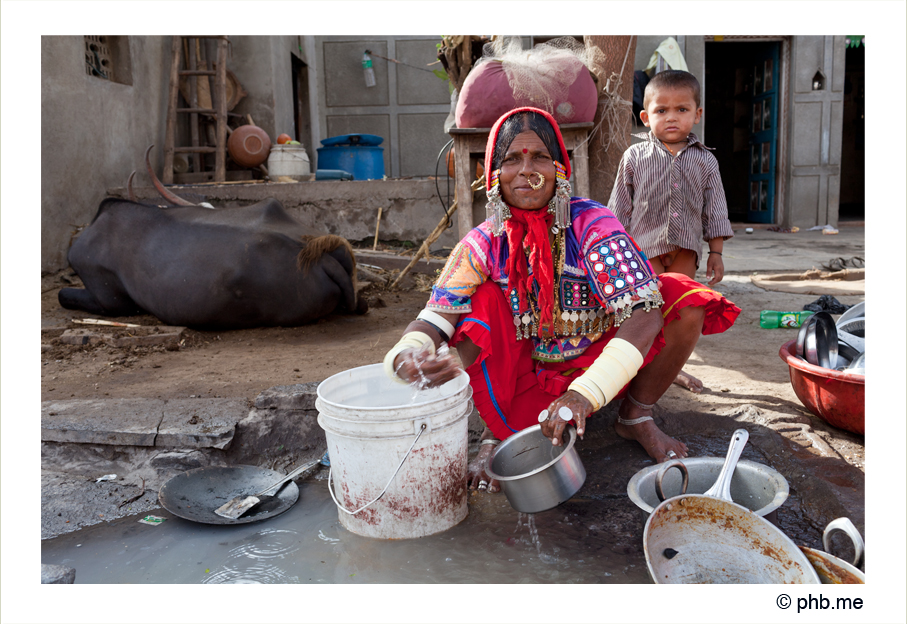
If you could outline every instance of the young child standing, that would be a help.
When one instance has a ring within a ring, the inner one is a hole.
[[[621,160],[608,206],[647,256],[656,273],[680,272],[694,279],[701,260],[703,238],[708,244],[706,275],[710,286],[722,281],[724,273],[722,254],[724,241],[733,236],[717,160],[691,130],[700,120],[703,110],[700,104],[700,86],[696,77],[686,71],[668,70],[656,74],[646,86],[640,119],[651,132],[634,136],[645,140],[627,148]],[[682,372],[677,381],[694,392],[702,391],[701,381]]]

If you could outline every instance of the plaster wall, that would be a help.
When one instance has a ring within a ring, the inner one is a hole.
[[[131,84],[113,82],[86,74],[83,36],[44,36],[41,40],[41,208],[42,272],[52,272],[64,268],[71,237],[92,219],[108,188],[124,184],[132,171],[140,168],[145,150],[151,144],[162,146],[167,99],[160,96],[167,91],[170,44],[169,37],[125,37],[129,52]],[[157,150],[156,161],[161,162],[161,153]]]
[[[228,55],[228,66],[248,94],[232,112],[244,115],[249,114],[257,126],[261,127],[273,138],[282,133],[294,134],[293,82],[292,59],[293,55],[305,61],[304,45],[300,51],[301,44],[298,36],[231,36],[232,54]],[[306,150],[311,151],[307,144]]]

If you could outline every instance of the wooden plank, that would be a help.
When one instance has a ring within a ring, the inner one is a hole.
[[[471,188],[471,178],[474,171],[468,147],[468,139],[463,136],[454,136],[456,194],[457,202],[463,206],[457,212],[458,231],[460,239],[464,238],[474,226],[472,216],[473,192]]]
[[[225,181],[227,112],[226,89],[226,63],[228,42],[224,39],[218,41],[217,56],[217,71],[215,81],[215,97],[217,101],[215,105],[217,109],[216,136],[215,181]]]
[[[172,36],[171,52],[172,56],[168,100],[168,109],[166,121],[164,152],[164,166],[162,174],[162,180],[164,184],[173,184],[173,165],[175,138],[176,110],[178,105],[179,87],[179,78],[178,74],[180,61],[181,36]]]
[[[192,113],[213,115],[217,115],[217,110],[210,108],[191,107],[189,108],[180,108],[176,109],[178,113]]]
[[[590,188],[588,152],[588,142],[585,140],[588,136],[588,131],[581,131],[582,138],[575,136],[574,147],[571,163],[576,184],[573,195],[584,198],[589,198]]]
[[[225,175],[226,181],[214,181],[214,172],[188,173],[178,174],[173,175],[175,179],[174,184],[193,185],[241,184],[260,183],[264,182],[260,180],[253,180],[253,175],[252,171],[248,169],[236,170],[226,171]]]
[[[199,138],[198,112],[190,112],[190,123],[189,121],[191,147],[196,148],[200,147]],[[190,109],[199,109],[198,90],[198,86],[197,79],[193,80],[189,79],[189,105]],[[192,70],[198,68],[196,52],[198,44],[198,39],[189,40],[189,50],[187,60],[188,69]],[[192,150],[193,171],[198,172],[203,171],[203,161],[197,150]]]
[[[174,150],[175,153],[185,153],[198,154],[215,153],[217,149],[216,147],[204,146],[185,146],[181,147],[175,147]]]

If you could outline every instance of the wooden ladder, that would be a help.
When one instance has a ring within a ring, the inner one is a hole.
[[[203,154],[215,153],[214,181],[223,183],[226,179],[227,108],[226,93],[226,67],[228,40],[227,36],[173,36],[168,106],[164,152],[164,165],[162,179],[164,184],[174,184],[174,155],[183,153],[192,154],[192,167],[195,172],[203,172]],[[214,146],[200,144],[199,129],[199,115],[212,116],[216,121]],[[175,141],[177,113],[189,114],[190,146],[176,146]],[[209,89],[213,108],[202,108],[199,104],[198,76],[207,81],[209,76],[215,76],[214,90]],[[204,46],[199,46],[199,39],[217,39],[217,61],[215,70],[208,70],[204,55]],[[179,108],[180,76],[192,77],[188,80],[189,90],[188,107]],[[187,44],[186,70],[181,68],[184,39]]]

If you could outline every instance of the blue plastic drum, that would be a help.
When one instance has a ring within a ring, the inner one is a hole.
[[[355,180],[365,180],[382,179],[385,174],[383,155],[383,147],[378,146],[384,141],[381,136],[365,134],[351,134],[328,138],[321,142],[323,147],[318,148],[318,169],[326,169],[339,170],[350,172]]]

